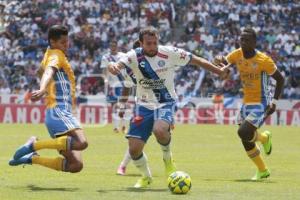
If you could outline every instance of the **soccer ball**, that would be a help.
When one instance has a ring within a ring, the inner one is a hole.
[[[174,172],[170,175],[169,176],[167,180],[168,182],[168,187],[172,193],[177,194],[185,194],[190,190],[192,185],[191,184],[191,180],[190,176],[186,173],[181,171],[177,171],[175,172]]]

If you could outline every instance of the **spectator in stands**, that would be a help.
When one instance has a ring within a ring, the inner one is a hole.
[[[235,1],[231,0],[200,0],[196,1],[178,0],[136,0],[130,1],[126,0],[110,1],[105,0],[69,1],[54,0],[50,1],[34,1],[26,0],[13,2],[9,0],[2,0],[0,4],[9,5],[5,7],[1,6],[0,13],[8,24],[4,32],[0,31],[0,76],[6,81],[6,87],[0,91],[7,93],[16,92],[17,87],[21,87],[18,91],[23,93],[25,85],[32,86],[39,85],[35,74],[42,56],[47,46],[46,30],[53,24],[59,23],[66,24],[70,30],[70,48],[68,56],[76,75],[98,73],[102,57],[107,51],[111,40],[116,39],[122,51],[128,51],[137,36],[139,29],[152,24],[160,29],[161,42],[174,45],[184,49],[188,49],[208,59],[218,53],[225,54],[232,51],[236,46],[240,29],[250,24],[259,34],[259,42],[258,49],[265,49],[277,62],[277,66],[286,73],[287,81],[285,86],[291,85],[291,81],[296,82],[292,87],[297,91],[300,86],[300,46],[299,39],[300,27],[299,12],[300,6],[297,0],[281,1],[270,0],[266,1],[244,0]],[[187,79],[184,69],[177,71],[178,81],[182,78]],[[201,86],[197,88],[190,88],[191,91],[207,90]],[[199,77],[193,77],[190,81],[195,83]],[[239,85],[235,85],[232,89],[238,90]],[[25,69],[19,69],[21,65]],[[195,95],[201,95],[198,91]],[[294,95],[297,99],[300,95]],[[228,91],[233,94],[237,93]]]

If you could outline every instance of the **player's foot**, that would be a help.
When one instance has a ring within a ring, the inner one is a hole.
[[[151,177],[143,177],[139,179],[138,180],[137,182],[134,186],[134,188],[145,188],[149,186],[152,182],[153,181]]]
[[[257,171],[255,175],[250,179],[254,181],[262,180],[264,178],[268,178],[270,176],[270,172],[267,168],[265,171]]]
[[[264,150],[264,151],[266,155],[270,155],[272,150],[272,133],[269,131],[264,131],[264,132],[268,137],[267,143],[266,141],[263,145],[262,143]]]
[[[121,128],[123,134],[127,133],[127,128],[124,126],[122,126],[122,130]]]
[[[117,174],[120,175],[125,175],[126,171],[126,167],[121,165],[118,167]]]
[[[165,172],[166,176],[170,176],[169,175],[176,171],[176,167],[174,162],[171,158],[170,160],[163,160],[165,165]]]
[[[32,164],[32,157],[35,155],[39,155],[35,152],[32,152],[18,159],[13,159],[9,161],[9,165],[11,166],[15,166],[23,164]]]
[[[17,160],[26,155],[34,151],[33,146],[33,142],[34,144],[37,140],[37,137],[33,136],[31,136],[26,143],[18,148],[13,157],[14,160]]]
[[[119,132],[118,128],[115,128],[113,129],[114,133],[119,133]]]

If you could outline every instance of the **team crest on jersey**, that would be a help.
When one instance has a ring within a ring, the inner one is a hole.
[[[141,61],[140,64],[140,65],[143,69],[145,66],[145,61]]]
[[[159,60],[158,63],[159,68],[160,67],[164,67],[166,63],[165,62],[164,60]]]
[[[255,62],[252,63],[252,68],[255,69],[257,68],[258,64]]]
[[[242,59],[238,60],[237,64],[240,65],[243,63]]]

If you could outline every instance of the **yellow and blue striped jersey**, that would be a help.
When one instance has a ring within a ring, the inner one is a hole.
[[[75,76],[70,64],[67,59],[65,55],[61,50],[48,48],[44,55],[44,57],[41,63],[41,71],[45,71],[46,67],[53,67],[57,69],[46,89],[46,95],[45,99],[47,108],[52,108],[56,106],[61,106],[67,110],[72,111],[72,109],[75,105]]]
[[[272,75],[277,69],[277,68],[274,62],[270,57],[259,51],[256,51],[256,55],[249,59],[244,58],[243,53],[241,48],[235,50],[228,54],[226,58],[229,63],[236,65],[239,72],[243,87],[244,96],[243,100],[245,104],[258,103],[267,103],[270,95],[268,88],[269,85],[268,80],[268,76]]]

